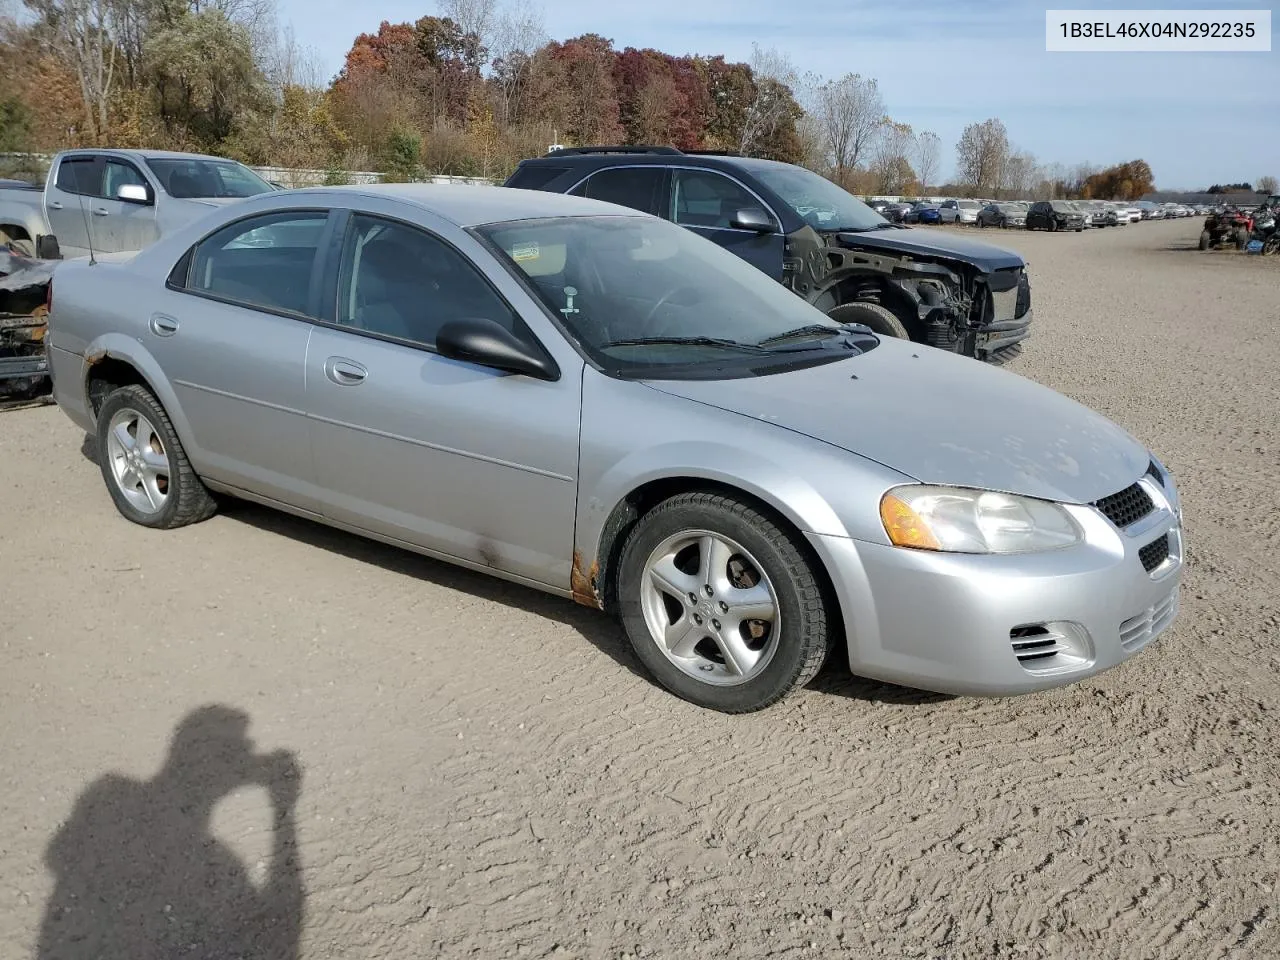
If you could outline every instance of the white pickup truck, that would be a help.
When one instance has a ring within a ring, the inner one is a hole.
[[[44,189],[8,181],[0,182],[0,242],[27,256],[54,257],[59,250],[62,257],[71,258],[96,253],[119,253],[140,250],[169,232],[209,212],[211,208],[278,188],[236,161],[202,155],[143,150],[85,149],[62,151],[53,159]]]

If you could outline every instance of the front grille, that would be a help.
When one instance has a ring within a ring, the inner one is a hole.
[[[1121,624],[1119,630],[1122,647],[1128,652],[1134,652],[1146,645],[1166,629],[1173,620],[1178,610],[1176,589],[1155,605]]]
[[[1170,554],[1169,534],[1165,534],[1156,540],[1141,548],[1139,552],[1139,557],[1145,570],[1150,573],[1163,564]]]
[[[1101,499],[1094,504],[1113,524],[1122,529],[1131,525],[1154,511],[1155,506],[1150,496],[1140,484],[1135,483],[1129,487],[1117,493]]]

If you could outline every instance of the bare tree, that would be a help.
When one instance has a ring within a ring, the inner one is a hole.
[[[822,131],[828,159],[838,180],[854,168],[867,153],[880,127],[885,110],[876,79],[849,74],[840,79],[826,82],[815,90],[813,112]]]
[[[1006,129],[1000,120],[994,118],[966,126],[957,145],[957,162],[960,179],[980,194],[994,196],[998,194],[1003,174],[1003,168],[1009,153],[1009,143]]]
[[[525,89],[533,78],[532,72],[538,64],[534,54],[547,40],[542,9],[527,0],[517,0],[512,4],[501,9],[495,20],[488,46],[490,55],[490,71],[499,91],[500,121],[503,126],[509,125],[514,118],[522,115]]]
[[[324,79],[318,54],[314,48],[299,45],[291,25],[286,25],[280,32],[264,66],[264,72],[277,97],[288,87],[300,87],[310,90],[316,90],[324,86]]]
[[[492,38],[492,32],[498,20],[498,0],[439,0],[439,8],[441,15],[454,21],[464,33],[474,34],[479,38],[482,45],[487,47]]]
[[[910,125],[897,122],[886,116],[882,121],[871,152],[871,171],[875,176],[877,192],[888,194],[901,194],[917,179],[910,160],[914,138]]]
[[[1255,186],[1258,192],[1269,195],[1273,195],[1277,193],[1278,183],[1276,176],[1267,175],[1257,178]]]
[[[927,194],[928,185],[938,179],[941,162],[941,141],[937,134],[931,131],[921,131],[915,138],[912,155],[913,164],[922,194]]]
[[[77,77],[84,106],[88,128],[99,141],[107,131],[112,90],[115,83],[121,25],[121,4],[113,0],[26,0],[26,7],[55,29],[54,42]]]
[[[745,155],[750,155],[772,136],[794,111],[795,101],[793,93],[803,81],[794,65],[786,55],[774,49],[764,49],[754,43],[750,63],[755,89],[755,96],[746,110],[738,150]]]
[[[1036,187],[1037,167],[1034,156],[1027,152],[1012,149],[1003,167],[1000,188],[1003,195],[1016,199],[1023,199]]]

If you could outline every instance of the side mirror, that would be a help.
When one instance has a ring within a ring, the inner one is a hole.
[[[116,199],[126,202],[141,204],[149,204],[153,201],[147,188],[140,184],[131,184],[127,183],[119,186],[116,192]]]
[[[493,321],[485,319],[465,319],[445,323],[437,333],[436,348],[441,356],[549,381],[559,380],[560,372],[555,362],[538,348],[518,338],[509,330]]]
[[[759,208],[744,208],[736,211],[730,222],[731,228],[753,231],[759,233],[772,233],[775,229],[775,225],[771,217],[763,210]]]

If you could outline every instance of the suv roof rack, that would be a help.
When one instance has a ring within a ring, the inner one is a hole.
[[[740,152],[736,150],[720,149],[700,149],[698,150],[686,150],[682,152],[688,155],[703,156],[731,156],[736,157],[741,156]]]
[[[681,155],[682,151],[670,146],[635,146],[617,145],[609,146],[565,147],[551,151],[546,155],[553,157],[600,154],[640,154]]]

